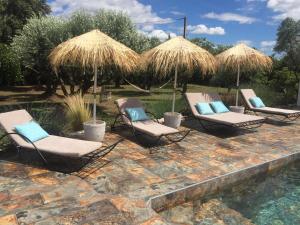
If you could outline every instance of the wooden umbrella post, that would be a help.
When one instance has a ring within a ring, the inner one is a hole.
[[[240,76],[240,64],[238,64],[238,70],[237,79],[237,83],[236,98],[236,106],[238,106],[239,94],[239,90]]]
[[[93,95],[93,99],[94,97],[93,102],[93,123],[96,124],[96,105],[97,101],[96,97],[97,93],[96,94],[97,88],[97,67],[95,64],[94,69],[94,80]]]
[[[175,71],[175,75],[174,82],[173,93],[172,108],[172,113],[174,113],[175,109],[176,94],[177,83],[177,79],[178,73],[177,65],[176,64]]]

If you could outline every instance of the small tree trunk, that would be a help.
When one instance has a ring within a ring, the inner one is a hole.
[[[182,90],[183,94],[187,92],[187,85],[188,83],[186,79],[183,83]]]
[[[115,81],[115,88],[120,88],[121,86],[121,77],[117,76],[119,77],[116,77],[114,81]]]

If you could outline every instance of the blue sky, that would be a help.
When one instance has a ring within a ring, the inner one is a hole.
[[[281,20],[287,17],[291,17],[295,19],[300,19],[300,0],[49,0],[54,15],[61,16],[66,16],[79,9],[84,9],[91,12],[101,8],[125,11],[132,19],[136,24],[141,33],[150,36],[155,36],[163,40],[171,33],[171,36],[182,35],[183,21],[177,19],[187,15],[188,23],[188,38],[199,37],[205,37],[209,40],[219,44],[234,44],[242,42],[255,47],[270,55],[276,39],[276,31]]]

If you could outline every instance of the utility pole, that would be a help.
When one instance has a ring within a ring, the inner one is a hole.
[[[184,22],[184,26],[183,37],[186,38],[186,34],[187,22],[187,17],[186,16],[183,18]]]
[[[185,15],[183,18],[179,18],[176,20],[184,20],[183,33],[183,37],[186,38],[186,35],[187,31],[186,33],[187,29],[187,18]]]

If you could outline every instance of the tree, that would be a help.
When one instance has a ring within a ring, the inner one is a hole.
[[[190,40],[193,43],[203,48],[208,51],[212,54],[215,55],[220,53],[232,47],[233,46],[223,45],[218,45],[210,41],[205,38],[194,38]]]
[[[12,39],[22,28],[29,18],[35,15],[43,15],[50,14],[51,10],[49,5],[47,5],[46,0],[0,0],[0,42],[5,43],[11,43]]]
[[[24,27],[20,34],[14,37],[12,45],[17,54],[20,58],[22,64],[27,70],[31,77],[35,78],[36,83],[42,84],[46,84],[48,93],[50,94],[55,92],[58,85],[61,85],[65,95],[75,94],[79,92],[84,93],[90,88],[92,84],[91,80],[93,75],[91,70],[87,68],[84,70],[74,65],[63,67],[56,76],[53,72],[50,66],[48,57],[52,49],[62,42],[68,39],[87,32],[93,29],[99,29],[103,32],[138,52],[144,51],[148,48],[152,47],[153,43],[156,43],[154,39],[150,39],[139,33],[130,19],[126,14],[119,12],[100,10],[94,14],[90,14],[83,12],[77,12],[67,18],[49,17],[34,17],[28,20],[28,22]],[[114,78],[121,80],[122,74],[114,68],[103,72],[104,76],[99,78],[99,85],[110,82]],[[65,85],[71,85],[68,91]]]
[[[14,52],[12,51],[10,46],[4,44],[0,44],[0,86],[5,85],[11,85],[16,83],[17,82],[21,82],[23,79],[21,72],[20,64],[18,59]]]
[[[300,21],[295,21],[294,19],[290,18],[285,18],[287,19],[283,20],[278,29],[277,34],[277,41],[274,50],[279,53],[284,54],[284,60],[286,63],[288,68],[298,84],[298,98],[297,105],[299,105],[300,107]]]

